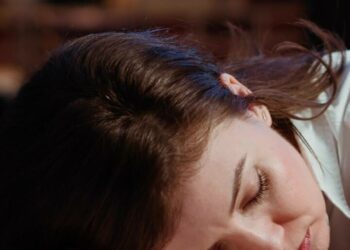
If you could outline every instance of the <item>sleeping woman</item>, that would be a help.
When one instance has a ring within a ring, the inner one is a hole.
[[[284,43],[274,52],[234,58],[224,65],[216,63],[207,53],[182,43],[181,39],[162,35],[152,30],[141,32],[114,32],[88,35],[69,42],[54,51],[46,63],[27,82],[1,118],[0,129],[0,248],[4,250],[36,249],[41,250],[256,250],[350,250],[350,208],[350,157],[347,151],[350,145],[350,87],[349,68],[341,42],[315,25],[303,23],[323,39],[325,51],[309,50],[297,44]]]

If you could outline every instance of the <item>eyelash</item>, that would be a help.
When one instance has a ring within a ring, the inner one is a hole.
[[[254,205],[261,204],[259,203],[263,200],[262,199],[266,193],[270,188],[269,180],[266,174],[260,170],[258,170],[259,187],[259,189],[254,198],[249,201],[245,206],[245,208],[248,208]]]
[[[259,189],[254,198],[249,201],[244,207],[245,208],[250,208],[251,206],[259,204],[262,200],[263,197],[270,188],[270,184],[267,174],[260,170],[258,170],[257,173],[259,181]],[[214,250],[224,250],[225,248],[224,244],[220,243],[216,243],[212,248],[209,249]]]

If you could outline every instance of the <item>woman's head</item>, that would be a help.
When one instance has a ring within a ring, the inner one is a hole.
[[[271,190],[278,190],[278,173],[284,185],[283,191],[297,185],[295,190],[285,193],[276,191],[265,204],[275,204],[285,209],[288,203],[272,203],[280,200],[295,200],[302,188],[299,183],[306,179],[305,190],[314,195],[316,204],[308,213],[303,210],[311,201],[300,204],[301,208],[283,222],[280,215],[275,221],[271,214],[279,208],[271,206],[245,217],[258,220],[257,230],[264,230],[263,225],[270,226],[269,231],[278,233],[279,239],[286,240],[287,247],[295,245],[308,226],[319,225],[324,206],[315,182],[297,152],[269,126],[279,127],[285,121],[286,105],[272,105],[272,119],[267,109],[230,75],[222,73],[222,69],[194,49],[178,45],[170,38],[157,38],[153,32],[134,33],[109,33],[87,36],[68,43],[54,53],[41,70],[37,72],[23,88],[3,118],[0,130],[1,192],[1,240],[5,249],[20,249],[27,245],[39,249],[155,249],[165,247],[172,249],[196,249],[209,248],[218,241],[228,244],[228,235],[233,221],[245,219],[235,215],[256,190],[256,183],[271,182]],[[237,163],[245,154],[247,166],[242,171],[242,187],[238,193],[239,203],[233,207],[231,217],[226,217],[231,224],[210,225],[210,212],[227,214],[227,204],[233,183],[231,177]],[[304,72],[306,76],[298,81],[311,79],[306,66],[311,58],[296,56],[301,67],[294,67],[288,74]],[[246,72],[236,64],[237,73],[242,79],[254,68],[245,61]],[[206,189],[209,198],[218,199],[217,207],[200,198]],[[241,243],[242,235],[236,234],[229,246],[245,247]],[[263,102],[270,93],[276,97],[276,92],[260,91]],[[251,61],[262,72],[261,62],[255,58]],[[282,221],[288,230],[273,226]],[[195,242],[187,242],[189,234],[194,236]],[[292,61],[280,58],[284,66]],[[274,166],[256,165],[260,162],[266,164],[273,162]],[[214,165],[221,158],[227,162]]]
[[[168,238],[175,225],[175,219],[181,209],[181,191],[184,183],[195,170],[188,165],[200,157],[212,126],[225,118],[239,114],[247,107],[247,99],[234,96],[219,83],[219,68],[199,55],[196,51],[175,46],[170,39],[158,39],[150,32],[139,33],[111,33],[87,36],[69,43],[56,51],[40,71],[36,73],[21,91],[3,120],[2,127],[1,159],[4,182],[3,195],[14,217],[4,218],[8,238],[15,241],[19,238],[34,242],[41,248],[47,245],[61,249],[65,245],[73,247],[95,246],[99,249],[149,249]]]
[[[329,243],[329,232],[328,219],[322,194],[308,166],[294,147],[271,128],[271,120],[269,114],[264,108],[260,109],[254,108],[246,110],[246,117],[228,119],[223,122],[212,131],[207,145],[200,159],[194,164],[199,171],[187,182],[179,224],[174,236],[165,249],[170,250],[184,249],[193,250],[245,250],[258,249],[279,250],[283,249],[292,250],[318,249],[327,250]],[[236,94],[245,94],[248,90],[232,77],[232,82],[226,77],[222,77],[223,81],[227,81],[227,86]],[[311,248],[307,247],[305,237],[310,237]]]

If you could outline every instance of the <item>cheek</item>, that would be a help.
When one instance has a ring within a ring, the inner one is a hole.
[[[313,177],[311,172],[299,153],[290,145],[281,146],[278,150],[276,168],[274,172],[278,193],[278,197],[282,204],[280,205],[288,206],[291,208],[310,211],[311,208],[318,208],[319,206],[323,207],[324,203],[320,189],[318,185]]]

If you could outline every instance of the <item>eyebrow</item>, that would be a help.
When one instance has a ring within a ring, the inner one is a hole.
[[[235,206],[236,201],[238,192],[239,191],[241,186],[242,174],[245,164],[247,155],[245,154],[239,161],[237,166],[235,169],[234,173],[233,186],[232,201],[230,207],[230,213],[231,215]]]

